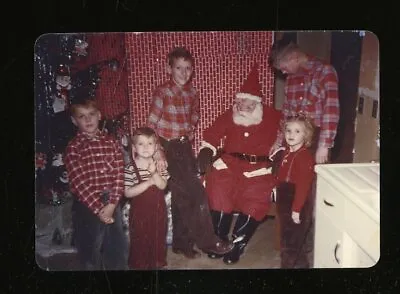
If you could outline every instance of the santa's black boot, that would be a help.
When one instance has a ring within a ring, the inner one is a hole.
[[[223,256],[223,262],[228,265],[236,263],[239,261],[240,257],[243,253],[246,246],[260,223],[261,222],[257,221],[249,215],[244,215],[246,214],[239,213],[232,235],[234,244],[234,249]]]
[[[232,221],[233,215],[229,213],[225,213],[221,211],[216,211],[212,210],[210,211],[215,234],[216,234],[221,240],[229,242],[229,238],[228,236]],[[208,257],[214,259],[221,258],[225,255],[210,253],[209,252]]]

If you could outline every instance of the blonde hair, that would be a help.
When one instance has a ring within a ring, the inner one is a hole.
[[[292,42],[288,43],[277,41],[272,47],[270,53],[269,52],[268,62],[270,66],[277,67],[280,61],[285,60],[285,58],[289,56],[292,52],[301,52],[301,51],[298,45]]]
[[[148,127],[138,127],[134,132],[131,137],[131,141],[133,145],[134,144],[136,143],[139,136],[141,135],[145,136],[149,138],[154,138],[156,144],[158,145],[159,139],[158,141],[158,137],[156,133],[152,128]]]
[[[285,129],[288,123],[295,122],[297,122],[303,124],[305,132],[304,144],[307,148],[311,146],[313,142],[313,138],[315,127],[315,126],[312,119],[307,115],[303,113],[297,113],[297,114],[290,116],[288,116],[285,120],[282,125],[282,130],[284,134],[285,130]]]

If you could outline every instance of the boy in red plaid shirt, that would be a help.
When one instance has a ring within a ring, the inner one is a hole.
[[[65,154],[65,163],[68,174],[71,191],[75,197],[72,207],[72,216],[74,235],[74,241],[78,251],[78,256],[85,270],[120,270],[127,269],[127,240],[123,230],[121,209],[119,201],[124,192],[124,166],[122,149],[115,139],[98,129],[101,115],[94,100],[86,99],[74,103],[70,108],[72,121],[78,128],[78,133],[68,144]]]
[[[313,56],[307,54],[301,50],[296,44],[292,43],[287,44],[283,39],[274,43],[270,53],[269,59],[270,65],[287,75],[285,83],[285,99],[282,108],[284,119],[297,113],[303,113],[311,118],[316,127],[312,149],[315,153],[315,159],[317,164],[325,163],[329,161],[329,150],[334,146],[334,142],[336,135],[340,111],[339,107],[338,80],[337,72],[333,66],[324,62]],[[280,132],[274,145],[271,149],[270,154],[283,145],[284,137],[282,132]]]
[[[232,250],[234,244],[222,240],[214,234],[207,198],[204,187],[197,176],[197,166],[191,143],[194,137],[194,131],[200,117],[198,93],[191,83],[194,59],[189,51],[182,47],[176,47],[168,55],[168,72],[171,76],[170,80],[161,85],[154,90],[148,121],[148,126],[156,130],[165,153],[168,164],[168,170],[170,175],[169,186],[171,193],[171,206],[173,229],[173,240],[172,249],[174,253],[183,255],[188,258],[196,258],[200,254],[192,247],[195,245],[204,252],[216,254],[223,254]]]

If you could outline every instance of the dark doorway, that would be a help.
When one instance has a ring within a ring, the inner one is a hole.
[[[340,118],[334,147],[332,150],[331,159],[333,163],[349,163],[353,162],[353,154],[355,135],[355,129],[356,109],[358,93],[361,56],[362,38],[358,32],[332,32],[331,39],[331,63],[337,71],[339,83]]]

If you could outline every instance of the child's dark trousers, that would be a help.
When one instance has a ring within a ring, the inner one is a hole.
[[[277,187],[277,212],[280,223],[281,249],[281,268],[310,268],[310,263],[307,256],[308,246],[307,242],[309,234],[313,234],[311,229],[313,205],[312,197],[308,197],[300,213],[300,224],[294,223],[292,219],[292,205],[294,197],[294,184],[287,182],[282,182]]]
[[[127,238],[123,231],[122,214],[120,205],[117,206],[113,215],[114,223],[110,224],[105,224],[87,207],[76,199],[72,206],[72,218],[74,234],[74,242],[78,252],[78,256],[84,270],[127,270]]]

